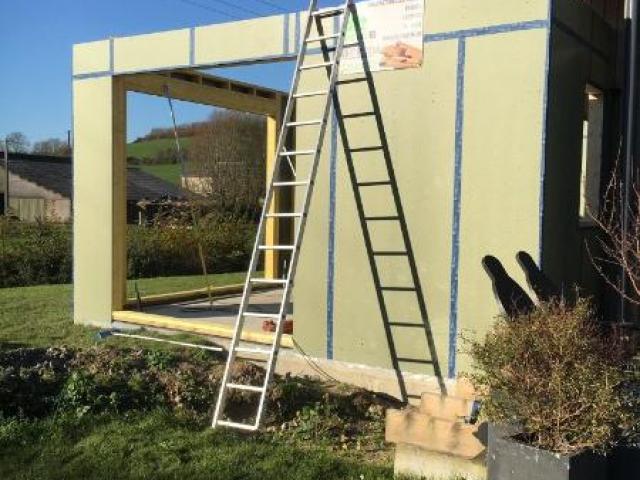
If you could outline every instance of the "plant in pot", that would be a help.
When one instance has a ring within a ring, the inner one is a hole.
[[[491,424],[487,459],[490,480],[603,480],[608,478],[608,451],[637,426],[637,405],[629,394],[630,377],[626,367],[628,357],[614,336],[603,332],[588,301],[580,298],[573,307],[559,301],[543,304],[532,312],[515,318],[500,317],[482,340],[466,340],[475,367],[469,378],[477,389],[486,395],[482,413]]]

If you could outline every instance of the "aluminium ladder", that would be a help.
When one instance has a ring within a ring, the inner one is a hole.
[[[259,429],[263,413],[267,390],[273,376],[292,286],[297,265],[325,133],[339,73],[340,60],[344,46],[356,46],[360,43],[345,45],[345,38],[351,11],[354,5],[353,0],[345,0],[343,6],[318,9],[316,0],[310,0],[305,31],[298,55],[294,76],[283,118],[283,123],[279,135],[273,172],[267,191],[239,310],[213,417],[212,427],[223,426],[251,431]],[[266,356],[265,374],[261,385],[231,383],[231,374],[238,352]],[[258,396],[257,411],[253,423],[236,422],[225,418],[225,402],[230,390],[250,392]],[[246,318],[262,318],[274,321],[275,327],[271,348],[245,347],[239,346]],[[272,314],[250,310],[250,297],[253,285],[258,283],[283,286],[283,292],[278,313]],[[284,279],[265,279],[255,277],[260,253],[268,251],[289,251],[291,255]],[[298,220],[293,245],[264,245],[266,225],[269,218],[288,218]],[[275,190],[288,187],[305,188],[301,211],[288,213],[270,213]],[[298,98],[324,97],[324,107],[321,119],[302,121],[292,121],[294,104]],[[290,128],[318,127],[318,135],[314,148],[288,150],[286,145]],[[322,68],[329,71],[328,85],[326,90],[307,92],[298,92],[301,72]],[[286,158],[293,171],[292,158],[303,157],[312,158],[309,177],[303,180],[281,178],[281,161]],[[332,58],[325,56],[322,63],[305,64],[305,60],[309,44],[320,43],[324,53],[327,40],[336,42],[330,49],[334,54]],[[341,24],[338,32],[326,35],[319,32],[317,37],[310,37],[313,21],[319,28],[324,18],[340,19]]]

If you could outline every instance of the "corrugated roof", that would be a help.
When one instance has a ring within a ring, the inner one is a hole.
[[[67,198],[72,198],[73,186],[73,172],[71,158],[29,154],[22,154],[14,153],[9,156],[9,169],[11,173],[51,191],[55,192]],[[186,192],[178,187],[159,178],[145,172],[135,167],[127,167],[127,200],[139,201],[144,198],[151,200],[168,195],[176,197],[186,197]]]

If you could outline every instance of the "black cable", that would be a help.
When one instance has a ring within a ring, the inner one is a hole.
[[[236,15],[231,14],[226,12],[192,0],[176,0],[188,5],[200,8],[235,20],[242,20],[242,18]]]
[[[215,2],[238,10],[243,11],[252,15],[261,16],[263,16],[263,14],[254,10],[241,6],[225,0],[210,0]]]

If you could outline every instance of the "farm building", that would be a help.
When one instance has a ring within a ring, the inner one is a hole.
[[[9,205],[11,213],[22,221],[31,222],[41,219],[66,222],[71,220],[73,209],[72,203],[73,193],[73,171],[71,158],[33,154],[11,153],[9,164]],[[128,168],[126,201],[127,205],[127,223],[139,223],[142,219],[146,220],[146,209],[141,208],[141,202],[151,203],[165,197],[183,198],[186,192],[175,186],[137,168]],[[4,180],[0,189],[3,203],[6,199]]]
[[[338,121],[330,122],[324,142],[293,294],[294,333],[283,343],[296,344],[308,356],[359,376],[397,371],[408,378],[452,384],[469,365],[459,343],[460,334],[481,335],[502,309],[495,298],[493,282],[482,263],[486,255],[496,257],[509,275],[526,288],[528,280],[515,255],[526,251],[556,285],[569,292],[576,285],[600,299],[605,295],[584,243],[596,233],[590,215],[598,212],[603,182],[609,177],[620,146],[624,114],[623,1],[533,0],[426,0],[421,40],[425,59],[417,67],[372,73],[392,164],[368,146],[380,145],[379,132],[371,118],[354,118],[372,108],[368,91],[355,81],[338,86],[342,111],[355,117],[347,123],[352,145],[362,150],[347,163]],[[306,20],[306,12],[288,14],[80,44],[74,47],[74,159],[75,285],[74,322],[109,327],[114,321],[216,334],[216,320],[181,317],[177,309],[160,314],[127,311],[125,292],[125,158],[126,92],[132,91],[173,98],[267,116],[267,172],[273,166],[278,132],[287,93],[203,73],[203,69],[295,60]],[[266,242],[271,245],[292,242],[292,227],[283,220],[272,218],[267,225]],[[287,258],[275,251],[265,254],[264,269],[268,278],[280,278]],[[303,91],[318,91],[327,83],[325,72],[315,70],[300,79]],[[285,190],[276,197],[276,211],[286,212],[302,204],[302,196]],[[321,100],[308,99],[296,104],[295,120],[309,119]],[[302,130],[289,147],[302,150],[314,143],[313,130]],[[304,178],[307,166],[298,158],[296,176]],[[396,395],[404,387],[380,385]],[[357,79],[357,74],[342,72],[341,80]],[[310,60],[323,61],[317,49]]]

